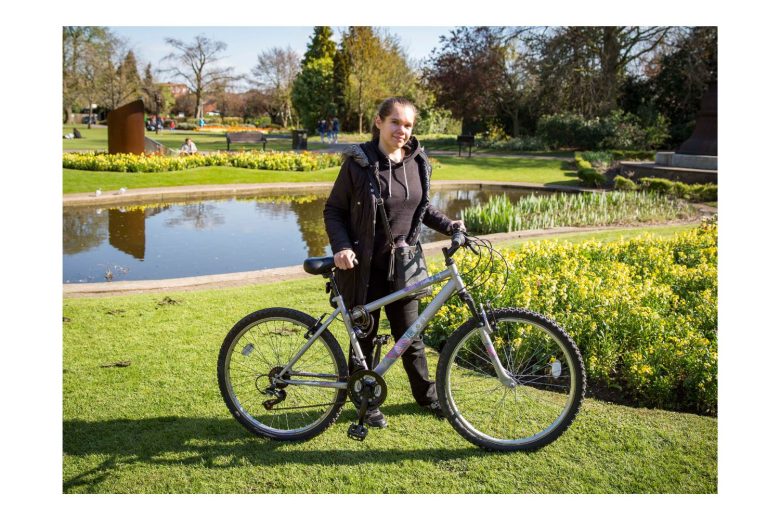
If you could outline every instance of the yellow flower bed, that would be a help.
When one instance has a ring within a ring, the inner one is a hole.
[[[94,171],[135,172],[158,172],[177,171],[206,166],[232,166],[242,168],[268,170],[301,171],[313,171],[341,165],[341,158],[339,154],[279,152],[272,151],[266,152],[248,151],[239,153],[218,153],[175,156],[95,153],[95,152],[63,154],[63,168]]]
[[[588,386],[601,392],[607,391],[640,405],[710,414],[717,412],[717,224],[713,221],[670,239],[645,237],[605,244],[594,241],[578,244],[545,241],[529,243],[514,251],[502,251],[511,267],[509,281],[504,291],[493,303],[494,307],[523,307],[551,316],[565,328],[581,349],[588,373]],[[468,309],[453,299],[434,320],[426,332],[427,343],[439,347],[454,329],[469,318]],[[495,298],[504,278],[504,264],[497,262],[488,284],[472,292],[478,302]],[[473,255],[459,254],[462,273],[472,268],[477,258]],[[432,265],[433,272],[444,266]]]

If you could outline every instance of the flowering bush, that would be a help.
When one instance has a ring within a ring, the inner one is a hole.
[[[296,171],[313,171],[341,165],[341,158],[340,154],[318,154],[306,152],[299,153],[287,152],[264,152],[251,151],[238,153],[222,153],[175,156],[94,153],[96,152],[63,154],[63,168],[94,171],[135,172],[158,172],[177,171],[206,166],[230,166],[253,169]]]
[[[502,252],[509,263],[510,277],[503,294],[497,294],[504,280],[503,262],[494,262],[490,281],[471,292],[477,301],[493,300],[493,307],[523,307],[551,316],[563,326],[579,346],[585,362],[589,386],[597,395],[601,392],[618,393],[622,399],[641,405],[708,414],[717,413],[717,226],[714,220],[669,239],[645,237],[605,244],[594,241],[578,244],[548,241],[528,243],[516,250]],[[456,299],[450,301],[426,329],[426,343],[439,348],[451,332],[470,317],[468,309]],[[467,286],[474,280],[468,273],[476,261],[476,256],[463,254],[458,260]],[[431,262],[434,273],[444,266]]]

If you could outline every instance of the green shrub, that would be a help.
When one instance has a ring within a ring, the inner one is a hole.
[[[576,155],[574,160],[576,167],[578,171],[582,170],[593,169],[593,167],[591,163],[585,159],[582,158]]]
[[[492,301],[494,307],[524,307],[552,317],[562,325],[578,344],[585,362],[589,388],[598,392],[607,389],[638,405],[709,414],[717,413],[717,292],[717,224],[708,221],[698,228],[669,239],[645,237],[605,244],[594,241],[578,244],[545,241],[528,243],[515,250],[503,251],[510,268],[509,282],[499,296],[505,273],[503,262],[493,262],[488,283],[470,290],[478,302]],[[454,329],[470,317],[468,309],[457,300],[451,300],[426,328],[426,343],[438,349]],[[473,269],[477,256],[464,254],[457,258],[467,286],[472,284],[479,271]],[[433,272],[443,267],[431,261]]]
[[[608,151],[586,151],[579,154],[579,156],[593,165],[598,165],[604,168],[608,168],[613,161],[613,156],[612,152]]]
[[[614,186],[616,190],[621,191],[633,191],[638,189],[637,184],[630,180],[619,175],[614,178]]]
[[[552,148],[572,148],[598,150],[616,149],[620,150],[639,149],[655,149],[662,145],[669,137],[668,122],[663,116],[656,117],[649,126],[643,124],[638,116],[617,109],[604,118],[586,119],[579,114],[563,113],[541,116],[537,126],[537,135]]]
[[[573,148],[596,149],[604,137],[593,120],[589,121],[579,114],[569,113],[559,113],[541,117],[537,125],[537,136],[543,140],[550,147],[555,149],[564,148]]]
[[[541,137],[529,136],[524,136],[500,141],[479,143],[480,147],[498,150],[523,151],[544,151],[548,150],[548,147]]]
[[[652,151],[623,150],[622,150],[610,150],[614,161],[640,160],[655,160],[656,152]]]
[[[604,193],[556,194],[524,197],[513,204],[506,195],[491,197],[487,203],[467,207],[462,214],[468,229],[476,233],[494,233],[568,226],[592,226],[646,222],[656,222],[688,218],[696,215],[696,210],[686,202],[670,198],[666,195],[652,192],[624,192],[613,191]]]
[[[578,170],[578,176],[583,182],[586,186],[591,187],[603,187],[607,181],[605,175],[599,172],[593,168],[586,168],[584,169]]]
[[[669,179],[647,177],[639,180],[639,185],[641,189],[651,191],[668,194],[668,195],[696,202],[706,202],[717,201],[717,185],[712,183],[704,184],[690,184],[668,180]]]
[[[195,130],[197,127],[197,125],[191,123],[184,122],[180,123],[177,123],[176,128],[179,130]]]

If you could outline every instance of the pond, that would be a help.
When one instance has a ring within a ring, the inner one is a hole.
[[[172,202],[116,207],[76,207],[63,209],[63,283],[88,283],[125,280],[149,280],[229,273],[299,265],[308,257],[332,255],[323,221],[323,211],[328,191],[290,192],[280,195],[238,197],[197,201]],[[456,218],[464,207],[506,192],[512,201],[531,194],[534,190],[474,189],[441,188],[432,190],[432,203],[450,217]],[[423,225],[422,243],[447,238]]]

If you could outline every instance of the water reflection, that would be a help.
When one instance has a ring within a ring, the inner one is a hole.
[[[156,279],[245,271],[299,264],[308,256],[323,256],[331,253],[322,215],[328,192],[314,193],[294,193],[276,196],[250,197],[117,208],[74,208],[63,211],[63,281],[68,282],[104,281],[106,266],[122,267],[113,270],[113,280],[133,280]],[[503,192],[495,189],[477,190],[437,189],[432,192],[432,203],[452,218],[458,217],[464,208]],[[424,227],[420,240],[427,242],[443,239],[443,235]],[[507,193],[513,201],[532,193],[527,190],[511,190]]]

